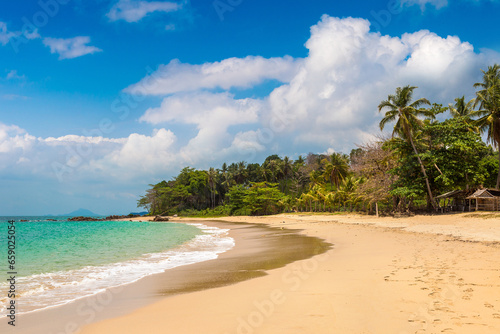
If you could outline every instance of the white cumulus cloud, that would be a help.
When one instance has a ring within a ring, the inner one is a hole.
[[[172,60],[169,64],[160,66],[157,71],[152,73],[137,83],[128,87],[125,91],[133,94],[154,95],[164,95],[181,92],[194,91],[201,89],[210,89],[221,88],[226,90],[234,87],[247,88],[260,83],[268,79],[274,79],[283,82],[288,82],[294,76],[301,61],[288,56],[280,58],[265,58],[258,56],[248,56],[244,58],[230,58],[217,62],[194,65],[182,63],[178,60]]]
[[[233,137],[228,131],[229,127],[240,125],[257,123],[262,105],[261,101],[250,99],[235,99],[228,93],[215,94],[203,92],[196,94],[184,94],[166,97],[159,108],[150,108],[139,120],[153,124],[172,123],[192,124],[196,126],[198,132],[196,136],[190,139],[188,143],[180,149],[181,158],[190,164],[194,164],[203,161],[212,161],[221,155],[221,151],[231,145]]]
[[[198,132],[181,151],[207,158],[228,156],[239,143],[272,154],[274,150],[290,154],[308,152],[300,151],[329,146],[339,151],[347,151],[377,134],[380,115],[376,106],[399,86],[412,85],[419,86],[415,97],[425,96],[433,102],[447,104],[459,95],[474,95],[473,83],[481,80],[481,70],[500,59],[499,53],[491,51],[476,52],[470,43],[462,41],[456,36],[441,36],[426,30],[394,37],[371,32],[369,20],[353,18],[337,18],[324,15],[320,21],[311,28],[311,36],[305,45],[310,52],[305,59],[295,59],[288,57],[267,59],[259,57],[231,58],[212,63],[197,65],[184,64],[177,61],[162,66],[155,72],[125,90],[130,93],[146,95],[167,95],[160,107],[148,109],[140,120],[154,124],[169,123],[196,124]],[[284,83],[262,99],[245,99],[245,103],[258,106],[258,112],[252,116],[245,131],[236,133],[227,130],[232,120],[243,119],[234,108],[242,100],[236,100],[229,94],[209,94],[205,90],[214,89],[228,90],[234,87],[252,87],[271,77]],[[221,110],[233,110],[225,115]],[[218,154],[202,154],[214,151]]]
[[[453,101],[454,97],[474,94],[473,83],[480,81],[480,69],[500,59],[497,53],[475,53],[472,45],[454,36],[441,37],[426,30],[404,35],[400,37],[384,36],[370,31],[368,20],[349,18],[341,19],[324,15],[320,22],[311,28],[311,36],[306,45],[309,50],[309,55],[304,61],[303,67],[291,82],[276,89],[269,95],[270,110],[266,124],[274,117],[281,116],[287,128],[282,132],[287,135],[293,134],[297,144],[307,141],[318,144],[325,143],[338,150],[347,150],[368,138],[370,133],[376,133],[381,116],[377,112],[377,105],[395,91],[396,87],[410,84],[421,87],[416,91],[417,96],[424,96],[434,102],[446,104]]]
[[[94,46],[87,45],[90,43],[90,37],[86,36],[79,36],[77,37],[64,39],[64,38],[43,38],[43,44],[49,47],[52,54],[59,54],[59,59],[70,59],[80,57],[88,54],[92,54],[97,52],[101,52],[102,50]]]
[[[432,101],[446,105],[464,94],[471,98],[474,94],[473,84],[481,80],[481,70],[500,60],[500,55],[493,51],[476,51],[472,45],[455,36],[441,36],[426,30],[395,36],[371,32],[368,20],[352,18],[341,19],[325,15],[311,30],[311,36],[305,45],[309,52],[305,59],[295,59],[288,57],[267,59],[259,57],[232,58],[213,63],[192,65],[175,62],[164,66],[161,80],[152,80],[153,74],[128,88],[130,92],[162,96],[162,101],[158,106],[147,109],[139,120],[156,128],[149,134],[133,133],[122,138],[111,138],[70,135],[58,137],[38,138],[17,126],[0,124],[0,169],[6,175],[41,175],[54,179],[102,180],[133,180],[145,183],[173,175],[186,165],[202,168],[219,165],[223,161],[261,161],[263,156],[276,153],[293,156],[310,152],[322,152],[328,149],[345,152],[378,134],[378,125],[382,116],[377,109],[378,104],[397,88],[408,84],[418,86],[414,98],[425,97]],[[236,97],[228,91],[234,87],[252,87],[270,78],[283,82],[268,95],[258,99]]]

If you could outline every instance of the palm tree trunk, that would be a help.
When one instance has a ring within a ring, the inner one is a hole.
[[[412,138],[411,135],[407,137],[409,137],[412,147],[417,158],[421,168],[421,170],[424,176],[429,197],[432,205],[435,210],[436,208],[436,204],[434,199],[432,193],[429,182],[428,177],[426,173],[425,168],[420,158],[417,150],[415,146]],[[500,179],[498,179],[497,182],[498,183]],[[500,177],[500,172],[499,175]]]

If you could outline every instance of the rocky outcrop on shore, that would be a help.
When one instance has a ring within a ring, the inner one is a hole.
[[[76,217],[68,218],[67,221],[101,221],[105,219],[102,219],[90,217],[78,216]]]
[[[157,222],[159,221],[161,222],[164,221],[169,221],[169,217],[161,216],[154,216],[156,217],[152,220]]]
[[[68,217],[67,221],[105,221],[123,219],[138,217],[137,215],[112,215],[104,218],[98,218],[90,217],[80,216],[69,218]]]

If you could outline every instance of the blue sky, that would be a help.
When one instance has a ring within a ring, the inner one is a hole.
[[[377,105],[399,86],[410,84],[419,86],[417,94],[446,105],[459,96],[474,97],[473,83],[481,79],[481,69],[500,61],[500,28],[496,23],[500,5],[496,0],[301,1],[225,0],[208,1],[72,0],[4,1],[0,6],[0,215],[60,214],[82,207],[104,214],[136,212],[136,201],[149,184],[170,178],[186,165],[198,168],[217,167],[224,161],[261,162],[268,155],[276,153],[293,157],[310,152],[348,151],[379,134]]]

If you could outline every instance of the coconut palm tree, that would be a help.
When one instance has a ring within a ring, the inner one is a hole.
[[[245,161],[241,161],[236,164],[236,166],[235,171],[233,177],[237,184],[245,184],[248,176],[247,165]]]
[[[212,166],[207,173],[207,180],[210,187],[211,196],[212,208],[213,210],[215,207],[215,203],[216,187],[217,179],[219,175],[217,170],[215,170]]]
[[[339,185],[342,181],[348,174],[349,168],[348,161],[346,156],[340,153],[334,153],[327,159],[323,159],[322,162],[324,165],[324,170],[323,175],[326,180],[330,181],[332,187],[334,186],[338,188]]]
[[[479,130],[476,126],[472,126],[473,121],[472,121],[471,117],[474,112],[474,108],[476,100],[472,98],[469,102],[465,102],[465,96],[463,96],[455,99],[455,104],[449,104],[448,108],[453,118],[457,118],[461,117],[464,119],[464,123],[471,126],[470,131],[479,132]]]
[[[479,110],[474,112],[473,115],[479,117],[474,123],[482,133],[487,132],[487,137],[488,141],[493,143],[496,148],[500,148],[500,65],[496,64],[489,67],[487,71],[483,71],[483,82],[474,84],[474,88],[479,88],[480,90],[476,92],[476,100],[475,105],[479,105]],[[496,188],[499,189],[500,185],[500,168],[499,170],[496,184]],[[499,151],[499,163],[500,161],[500,149]]]
[[[285,156],[281,163],[280,169],[284,178],[284,185],[282,188],[282,192],[287,193],[288,193],[288,181],[293,172],[293,161],[289,157]]]
[[[450,113],[454,118],[463,116],[467,117],[471,117],[470,116],[473,111],[475,102],[475,99],[470,100],[469,102],[465,102],[465,96],[461,96],[463,97],[455,98],[455,104],[449,104],[449,107]]]
[[[281,168],[280,161],[274,159],[267,162],[265,167],[268,171],[268,173],[271,177],[272,182],[277,182],[278,179],[282,171]]]
[[[434,117],[433,112],[420,106],[425,105],[430,105],[430,103],[425,97],[412,102],[413,98],[413,92],[417,87],[408,85],[402,88],[398,87],[395,95],[389,95],[387,100],[381,102],[378,107],[379,113],[384,109],[388,109],[385,113],[384,117],[380,122],[380,129],[383,130],[386,125],[391,122],[396,121],[392,135],[396,135],[410,143],[421,167],[421,170],[425,180],[429,199],[435,210],[436,204],[432,194],[428,177],[424,166],[414,143],[414,137],[416,133],[423,125],[423,121],[417,117],[422,116],[430,118]]]

